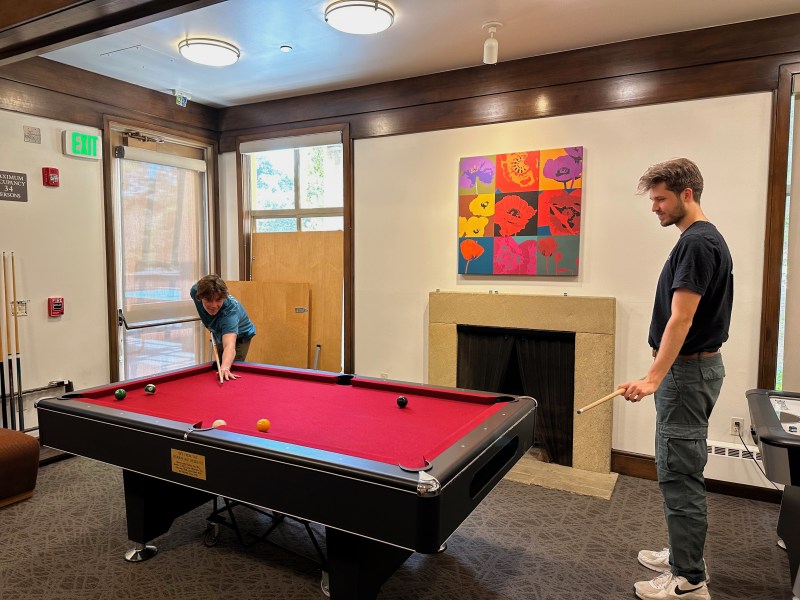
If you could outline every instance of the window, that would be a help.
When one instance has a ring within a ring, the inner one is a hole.
[[[245,175],[245,201],[250,213],[250,232],[258,233],[343,230],[343,175],[341,134],[336,132],[322,134],[246,142],[240,146],[243,157],[243,171]]]

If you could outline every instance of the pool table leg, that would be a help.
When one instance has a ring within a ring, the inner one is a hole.
[[[155,547],[146,543],[168,531],[174,519],[213,499],[213,494],[147,476],[128,470],[123,470],[123,477],[128,535],[129,539],[135,543],[135,547],[126,553],[126,560],[133,562],[140,562],[154,556],[157,551]]]
[[[332,600],[375,600],[382,585],[413,552],[408,550],[331,528],[326,528],[326,542],[327,548],[330,591]]]

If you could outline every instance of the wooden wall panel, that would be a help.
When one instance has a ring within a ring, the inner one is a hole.
[[[303,283],[292,283],[249,281],[230,281],[225,281],[231,294],[237,298],[244,306],[256,328],[256,335],[252,340],[247,358],[247,362],[254,362],[301,368],[308,368],[310,321],[308,312],[297,312],[295,308],[308,306],[310,298],[310,285]]]
[[[146,122],[172,129],[190,132],[206,137],[216,138],[217,113],[215,109],[191,102],[184,108],[176,105],[174,97],[168,94],[152,90],[42,58],[34,58],[0,68],[0,109],[24,113],[102,128],[104,114]]]
[[[314,357],[317,345],[321,346],[319,369],[336,372],[342,369],[341,349],[342,345],[343,275],[343,231],[328,232],[258,233],[252,235],[252,280],[258,282],[284,282],[307,283],[310,287],[310,313],[311,317],[309,351],[309,365],[314,367]]]

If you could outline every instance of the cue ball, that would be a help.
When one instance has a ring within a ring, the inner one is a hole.
[[[402,408],[406,407],[408,403],[408,399],[404,396],[398,396],[397,400],[396,400],[398,407]]]
[[[212,424],[212,428],[216,428],[221,427],[227,425],[226,421],[221,419],[216,419]]]
[[[258,431],[263,432],[268,432],[271,426],[271,422],[267,419],[259,419],[256,425]]]
[[[126,396],[127,395],[125,390],[121,388],[117,389],[114,393],[114,397],[118,400],[123,400]]]
[[[156,386],[153,384],[147,384],[144,388],[145,393],[150,394],[154,394],[156,391]]]

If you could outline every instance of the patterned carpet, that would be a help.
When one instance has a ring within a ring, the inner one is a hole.
[[[319,587],[319,573],[311,562],[264,543],[244,548],[237,543],[234,533],[223,528],[219,544],[209,549],[202,542],[210,504],[178,519],[169,533],[156,540],[160,554],[148,561],[134,565],[122,559],[128,549],[120,469],[80,458],[72,458],[41,467],[34,498],[0,510],[0,600],[235,599],[324,599]],[[636,553],[643,548],[661,549],[666,540],[659,490],[654,482],[621,476],[610,501],[503,480],[453,536],[444,555],[413,555],[383,586],[379,600],[479,600],[632,599],[632,582],[656,575],[637,564]],[[710,528],[706,556],[712,578],[710,590],[713,600],[787,600],[791,598],[787,556],[774,542],[778,505],[709,494]],[[286,521],[279,529],[281,543],[312,555],[313,550],[301,526]],[[244,510],[241,517],[257,528],[264,519]]]

